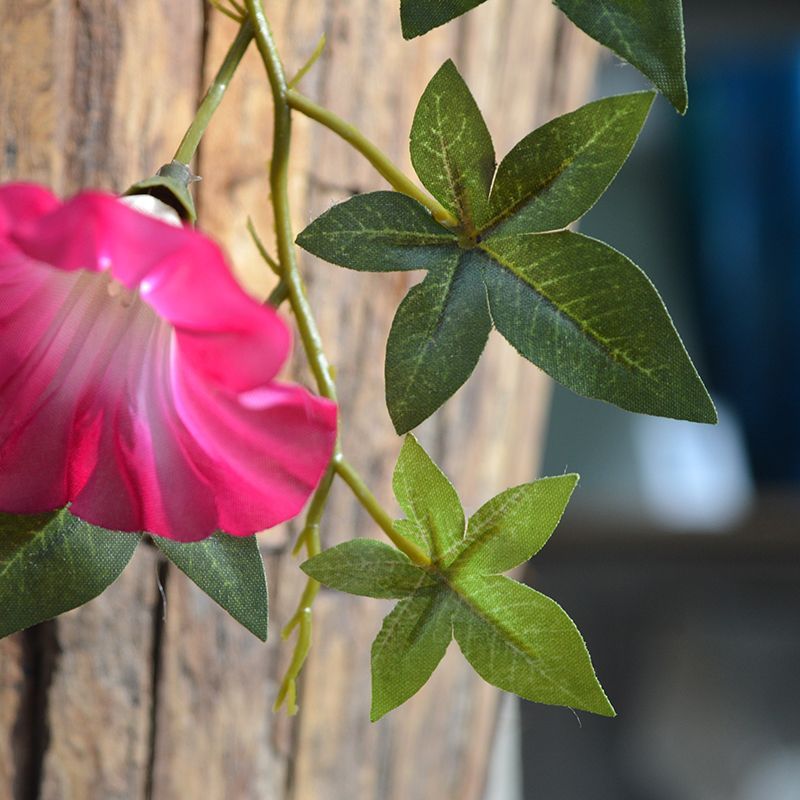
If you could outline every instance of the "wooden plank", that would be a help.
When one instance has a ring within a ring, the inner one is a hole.
[[[17,798],[24,778],[25,764],[22,754],[24,743],[24,714],[26,707],[26,684],[22,635],[18,634],[0,641],[0,798]]]
[[[285,780],[286,763],[271,708],[276,692],[276,652],[280,638],[275,630],[266,646],[234,621],[180,573],[172,569],[167,584],[168,599],[157,702],[153,800],[171,800],[175,798],[235,798],[239,800],[259,800],[282,797]],[[267,560],[273,599],[277,585],[275,556]]]
[[[152,549],[141,546],[124,574],[100,598],[59,618],[57,623],[55,660],[49,675],[44,720],[47,747],[42,766],[40,800],[144,800],[147,781],[151,714],[153,625],[157,603],[156,556]]]
[[[148,0],[120,4],[111,0],[0,0],[0,180],[39,180],[65,195],[89,186],[119,192],[168,161],[196,106],[203,31],[203,4]],[[150,734],[153,620],[157,594],[153,558],[146,551],[140,553],[118,583],[99,600],[60,619],[53,629],[59,650],[55,662],[47,665],[49,686],[39,708],[18,705],[25,697],[12,698],[21,663],[12,643],[2,643],[4,695],[0,739],[5,747],[0,795],[6,798],[5,787],[31,755],[18,752],[14,766],[9,768],[8,741],[14,730],[11,719],[17,712],[42,729],[33,732],[47,748],[41,761],[24,776],[42,785],[18,785],[19,797],[39,796],[45,800],[134,800],[145,797]],[[42,663],[30,665],[42,671]]]

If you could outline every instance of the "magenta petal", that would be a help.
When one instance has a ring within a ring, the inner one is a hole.
[[[213,472],[212,484],[225,488],[218,495],[220,517],[223,530],[234,535],[245,535],[293,517],[300,511],[321,478],[331,458],[336,439],[337,411],[335,404],[325,399],[313,396],[301,387],[276,384],[236,397],[210,389],[189,370],[176,376],[176,405],[180,416],[191,435],[209,457],[205,467]]]
[[[248,390],[274,378],[290,349],[290,333],[274,310],[260,305],[240,288],[217,245],[189,228],[173,226],[124,206],[114,197],[98,193],[82,193],[46,215],[20,225],[12,237],[17,246],[30,257],[65,270],[109,271],[125,288],[138,291],[157,313],[178,328],[180,346],[185,355],[212,379],[236,391]]]
[[[13,229],[22,224],[28,224],[57,207],[60,201],[46,188],[31,183],[13,183],[0,186],[0,240],[4,239]]]
[[[201,539],[220,529],[238,535],[251,534],[294,516],[310,497],[332,455],[336,434],[336,406],[299,388],[272,382],[289,349],[289,332],[273,310],[261,307],[238,287],[218,248],[198,233],[155,221],[102,194],[82,194],[63,205],[36,186],[0,187],[0,510],[22,513],[46,511],[71,503],[73,513],[105,528],[148,532],[184,541]]]

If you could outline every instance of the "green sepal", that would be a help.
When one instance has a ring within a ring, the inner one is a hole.
[[[195,205],[189,187],[194,182],[200,179],[191,172],[187,165],[177,161],[172,161],[159,169],[155,175],[133,184],[124,194],[125,196],[140,195],[150,195],[160,200],[175,210],[182,219],[194,223],[197,217]]]
[[[139,534],[106,530],[83,521],[64,509],[50,514],[31,516],[0,514],[0,638],[50,619],[86,603],[99,595],[116,580],[130,561],[141,538]]]
[[[196,542],[184,543],[155,536],[150,537],[163,554],[194,583],[237,621],[262,641],[267,641],[269,612],[267,584],[263,561],[255,536],[235,537],[219,532],[206,539]]]

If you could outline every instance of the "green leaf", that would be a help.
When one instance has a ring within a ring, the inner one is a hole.
[[[468,228],[480,228],[489,217],[488,198],[495,167],[495,156],[492,140],[481,113],[475,101],[452,61],[448,60],[431,79],[418,104],[412,126],[410,142],[411,160],[419,178],[432,194]]]
[[[376,721],[414,695],[427,681],[444,655],[452,639],[452,619],[451,592],[437,588],[424,588],[409,598],[400,601],[384,621],[381,629],[372,646],[372,697],[371,720]]]
[[[606,400],[628,410],[700,422],[716,422],[716,411],[657,293],[647,277],[629,259],[603,243],[577,233],[561,232],[551,234],[491,236],[479,245],[484,254],[483,275],[487,287],[492,318],[499,332],[522,354],[554,378],[580,395]]]
[[[627,159],[646,119],[655,95],[651,92],[639,92],[599,100],[555,119],[534,131],[519,142],[500,163],[491,195],[491,218],[485,228],[497,228],[505,235],[517,232],[529,233],[551,231],[565,227],[585,214],[601,196]]]
[[[410,39],[421,35],[452,20],[483,3],[486,0],[401,0],[401,22],[404,39]]]
[[[464,537],[465,517],[459,498],[454,487],[412,435],[405,438],[393,475],[393,489],[398,502],[409,520],[416,528],[420,538],[427,542],[427,553],[437,562],[448,551],[459,546]]]
[[[34,516],[0,515],[0,638],[42,622],[86,603],[100,594],[117,579],[129,562],[140,540],[139,534],[105,530],[85,522],[63,510],[52,514]]]
[[[470,518],[465,537],[443,561],[449,571],[455,573],[463,569],[475,574],[495,574],[505,572],[529,560],[544,546],[560,520],[578,480],[576,473],[546,478],[508,489],[487,502]]]
[[[554,120],[524,138],[501,162],[492,187],[493,149],[478,108],[451,61],[433,77],[420,102],[411,136],[412,159],[423,183],[460,219],[457,231],[441,226],[415,201],[387,192],[356,198],[331,209],[302,233],[297,241],[317,255],[352,269],[381,271],[425,268],[429,276],[411,289],[399,307],[388,338],[385,371],[387,406],[397,432],[407,433],[436,411],[468,378],[482,354],[492,327],[496,327],[519,352],[576,393],[638,412],[702,422],[716,422],[715,409],[655,289],[643,273],[625,257],[604,244],[563,230],[593,205],[622,166],[638,136],[654,97],[647,91],[600,100]]]
[[[325,551],[311,558],[301,565],[301,569],[308,575],[326,586],[355,595],[386,599],[399,599],[413,594],[422,588],[434,586],[434,581],[424,571],[412,564],[409,558],[398,550],[384,543],[368,539],[359,539],[349,541]]]
[[[681,114],[688,108],[688,92],[686,84],[683,14],[681,0],[659,0],[653,3],[642,0],[554,0],[555,4],[579,27],[594,39],[607,47],[641,71],[672,103]],[[408,39],[424,34],[480,5],[485,0],[401,0],[401,19],[403,36]]]
[[[485,288],[472,252],[453,250],[450,264],[446,268],[441,262],[433,268],[424,281],[411,289],[400,305],[391,328],[387,345],[385,368],[386,397],[389,414],[398,433],[403,434],[415,427],[432,414],[463,385],[472,372],[486,345],[492,325]]]
[[[463,654],[482,678],[493,685],[532,701],[581,709],[605,716],[615,716],[614,710],[597,680],[583,639],[572,621],[557,603],[536,591],[504,576],[462,577],[456,585],[458,600],[453,619],[454,635]]]
[[[169,560],[190,578],[195,584],[249,631],[264,642],[268,637],[268,592],[263,562],[255,536],[236,537],[221,533],[217,533],[200,542],[183,543],[160,537],[152,536],[153,541]]]
[[[644,0],[554,0],[555,4],[579,27],[594,39],[606,46],[644,73],[670,101],[680,113],[685,113],[688,106],[688,94],[685,71],[685,49],[683,15],[681,0],[659,0],[655,3]]]
[[[425,208],[413,199],[396,192],[381,191],[356,196],[331,208],[311,223],[297,238],[297,243],[307,251],[330,262],[355,270],[380,272],[428,269],[441,262],[446,266],[452,262],[458,243],[456,235],[435,222]]]
[[[384,622],[372,649],[373,698],[371,719],[376,720],[414,695],[430,677],[454,635],[464,655],[482,677],[494,685],[536,702],[568,705],[606,715],[615,714],[594,674],[586,647],[574,624],[556,603],[537,592],[498,574],[527,560],[545,544],[559,520],[577,482],[576,474],[547,478],[507,490],[481,506],[464,530],[464,514],[454,488],[413,437],[406,437],[394,475],[394,491],[408,518],[394,526],[402,535],[409,533],[433,555],[430,564],[418,566],[389,546],[367,540],[348,542],[309,560],[302,568],[323,584],[356,594],[385,598],[403,597]]]

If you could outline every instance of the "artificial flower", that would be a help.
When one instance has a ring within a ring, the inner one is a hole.
[[[260,305],[239,287],[218,247],[199,232],[134,210],[112,195],[86,191],[63,203],[44,187],[28,184],[0,185],[0,511],[23,514],[44,512],[67,506],[79,518],[109,529],[146,532],[183,541],[200,540],[219,530],[235,535],[249,535],[297,515],[317,484],[330,460],[336,438],[336,405],[274,378],[290,352],[290,332],[273,309]]]

